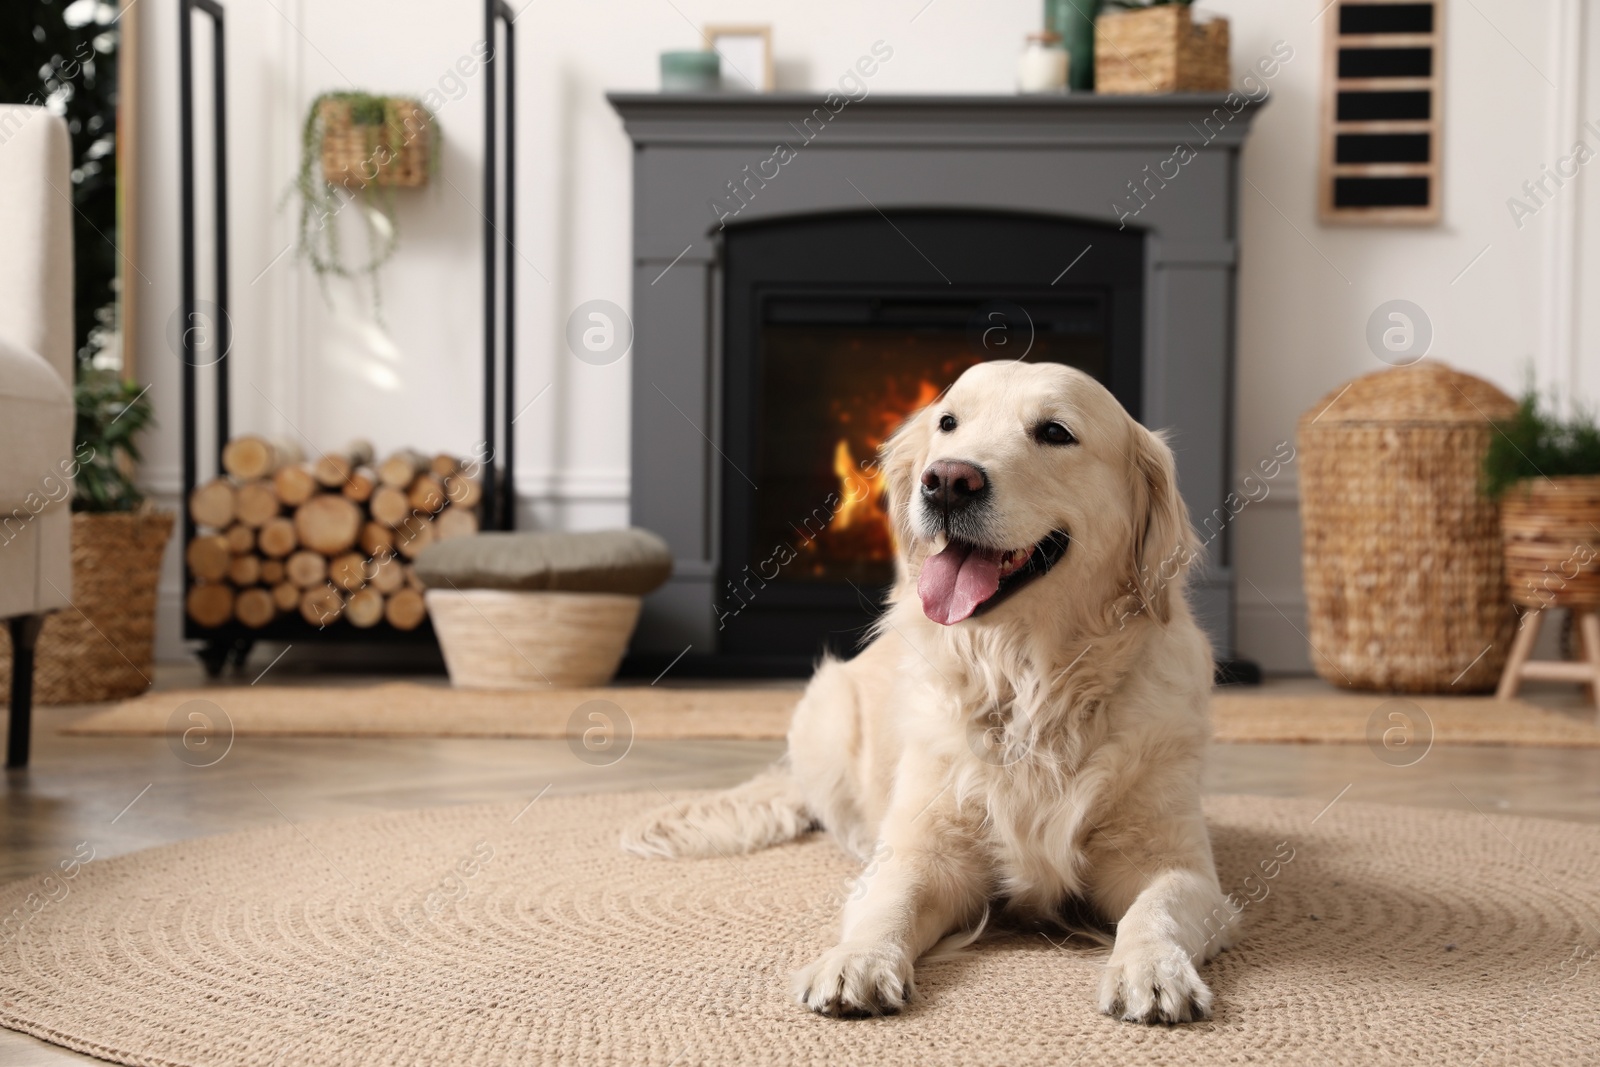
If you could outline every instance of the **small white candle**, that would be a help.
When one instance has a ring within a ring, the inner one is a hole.
[[[1030,33],[1018,63],[1018,86],[1021,93],[1059,92],[1065,89],[1068,81],[1069,55],[1061,45],[1061,37],[1055,32]]]

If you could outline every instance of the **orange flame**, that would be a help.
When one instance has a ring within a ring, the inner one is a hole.
[[[839,479],[841,505],[833,520],[832,528],[842,532],[853,527],[888,522],[881,506],[881,499],[886,487],[886,481],[881,470],[874,466],[869,474],[859,470],[846,439],[841,438],[837,443],[832,470]]]
[[[876,462],[861,466],[855,459],[848,438],[840,437],[835,447],[831,469],[839,482],[840,507],[829,526],[829,533],[837,541],[848,541],[860,556],[873,560],[889,560],[894,552],[893,532],[883,502],[888,482]],[[874,452],[907,415],[933,403],[941,391],[936,384],[925,379],[919,382],[916,397],[908,404],[896,397],[889,389],[870,417],[871,422],[881,427],[881,436],[869,437],[865,443]]]

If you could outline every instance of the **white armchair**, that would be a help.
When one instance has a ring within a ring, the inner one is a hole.
[[[70,476],[74,470],[72,214],[70,141],[64,121],[42,108],[0,104],[0,618],[9,622],[13,659],[6,766],[23,767],[28,760],[34,648],[44,614],[70,606],[71,590]]]

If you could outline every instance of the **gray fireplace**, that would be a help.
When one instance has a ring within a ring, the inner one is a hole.
[[[1050,359],[1079,366],[1102,380],[1140,420],[1172,431],[1182,489],[1198,528],[1221,513],[1229,490],[1238,152],[1256,107],[1231,93],[1161,97],[872,96],[853,102],[817,94],[614,94],[610,98],[634,144],[632,522],[659,532],[676,557],[674,578],[646,602],[631,658],[639,667],[684,658],[701,670],[764,673],[803,670],[824,645],[847,653],[869,621],[886,576],[885,542],[851,477],[898,413],[982,358]],[[1209,564],[1194,584],[1195,604],[1220,656],[1230,655],[1234,604],[1226,523],[1210,521]]]

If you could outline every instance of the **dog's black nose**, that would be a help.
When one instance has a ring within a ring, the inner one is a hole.
[[[923,497],[926,502],[947,514],[958,512],[982,500],[988,493],[989,487],[983,472],[976,465],[961,461],[939,460],[930,464],[923,473],[921,479]]]

